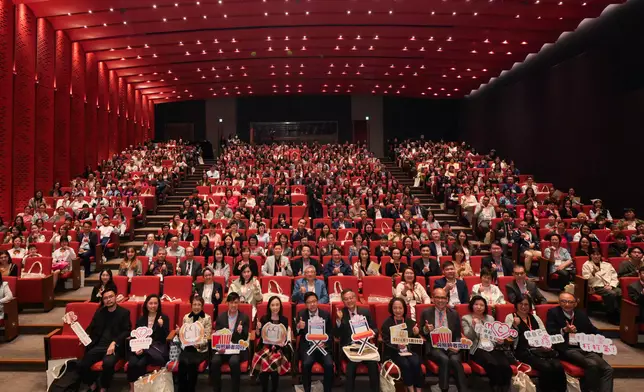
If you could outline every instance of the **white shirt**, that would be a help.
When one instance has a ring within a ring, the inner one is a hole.
[[[111,226],[103,226],[99,227],[99,230],[101,239],[104,238],[109,238],[111,235],[115,230],[115,228],[114,227],[110,225]]]
[[[206,173],[209,178],[218,179],[220,178],[220,174],[218,170],[208,170]]]
[[[213,291],[214,286],[211,282],[211,284],[204,284],[204,290],[203,288],[202,299],[203,297],[205,303],[207,304],[211,304],[212,293]]]
[[[173,250],[172,247],[169,247],[165,250],[167,250],[167,254],[168,256],[177,257],[183,257],[185,254],[185,250],[182,246],[178,246],[176,250]]]

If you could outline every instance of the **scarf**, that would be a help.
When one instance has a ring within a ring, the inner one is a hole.
[[[205,318],[205,314],[203,310],[197,314],[194,314],[192,311],[189,315],[190,318],[192,318],[193,322],[197,322],[200,318]]]

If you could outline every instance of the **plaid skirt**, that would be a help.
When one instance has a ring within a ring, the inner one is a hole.
[[[251,375],[256,375],[265,372],[276,372],[280,375],[287,374],[291,369],[290,361],[281,349],[274,350],[268,347],[263,347],[253,355]]]

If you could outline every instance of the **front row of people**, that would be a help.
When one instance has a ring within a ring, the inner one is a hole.
[[[520,293],[515,303],[515,311],[507,316],[505,323],[518,332],[516,339],[489,341],[488,336],[481,334],[483,325],[492,320],[485,297],[475,295],[469,302],[469,313],[461,318],[458,312],[449,306],[449,290],[438,288],[433,291],[434,305],[420,313],[417,324],[408,314],[407,305],[403,298],[393,298],[388,305],[389,316],[380,328],[383,345],[383,360],[391,360],[398,366],[407,392],[422,391],[425,376],[421,369],[422,358],[411,345],[393,344],[390,327],[399,325],[408,332],[409,337],[425,337],[425,356],[438,366],[438,384],[442,392],[448,390],[450,376],[454,377],[459,392],[469,391],[459,349],[434,347],[431,334],[434,330],[448,328],[456,341],[463,337],[471,340],[470,359],[482,366],[488,375],[490,385],[495,392],[509,392],[513,373],[511,365],[521,361],[539,372],[539,387],[541,391],[565,392],[567,388],[566,376],[560,360],[564,360],[585,369],[585,377],[581,380],[582,390],[609,392],[613,391],[613,369],[600,355],[581,350],[578,343],[570,341],[570,336],[577,333],[600,334],[583,311],[576,309],[577,302],[572,294],[561,292],[558,306],[549,310],[545,324],[535,313],[532,297],[526,293]],[[87,330],[92,340],[78,368],[80,380],[96,391],[98,374],[90,369],[97,361],[103,361],[99,384],[102,392],[109,389],[117,360],[128,358],[127,378],[133,391],[133,382],[145,374],[147,365],[164,366],[168,360],[168,347],[166,340],[171,326],[157,294],[148,296],[135,327],[146,326],[153,330],[153,342],[149,349],[130,353],[126,340],[132,328],[128,310],[117,305],[115,286],[107,286],[102,293],[102,305],[95,314]],[[318,306],[318,295],[312,291],[304,294],[305,309],[295,315],[294,324],[305,392],[311,392],[311,369],[316,361],[324,368],[324,392],[330,392],[334,380],[333,337],[339,338],[341,348],[353,344],[351,321],[357,319],[364,320],[377,337],[379,331],[368,308],[358,306],[356,293],[348,289],[342,292],[343,307],[337,310],[335,325],[331,321],[331,315]],[[282,331],[288,330],[289,321],[283,314],[283,305],[278,296],[271,297],[267,303],[266,313],[252,326],[250,316],[239,311],[240,295],[232,292],[226,297],[227,311],[216,315],[214,331],[225,329],[232,331],[231,342],[247,341],[254,326],[258,339],[258,344],[249,367],[252,374],[258,374],[264,392],[277,391],[280,377],[291,370],[292,350],[288,339],[282,344],[276,343],[275,334],[261,333],[269,322]],[[203,362],[208,362],[215,392],[221,391],[221,366],[226,362],[230,368],[233,392],[240,391],[241,364],[249,360],[248,351],[213,350],[209,359],[209,340],[214,327],[211,318],[204,310],[204,299],[197,294],[191,301],[191,312],[183,317],[182,324],[201,323],[204,331],[203,340],[183,348],[178,361],[178,391],[195,391],[199,367]],[[565,341],[548,348],[530,346],[524,332],[544,329],[550,334],[561,334]],[[306,341],[310,319],[323,320],[328,340],[317,343]],[[342,349],[340,359],[346,363],[345,392],[352,392],[359,363],[351,361]],[[366,360],[360,363],[368,368],[370,392],[380,391],[378,362]],[[315,343],[320,349],[312,349]]]

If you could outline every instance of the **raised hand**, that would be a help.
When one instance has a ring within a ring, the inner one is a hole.
[[[301,317],[297,325],[297,329],[301,330],[305,328],[306,324],[303,320]]]
[[[341,310],[339,308],[336,312],[337,319],[340,320],[342,319],[343,314]]]

